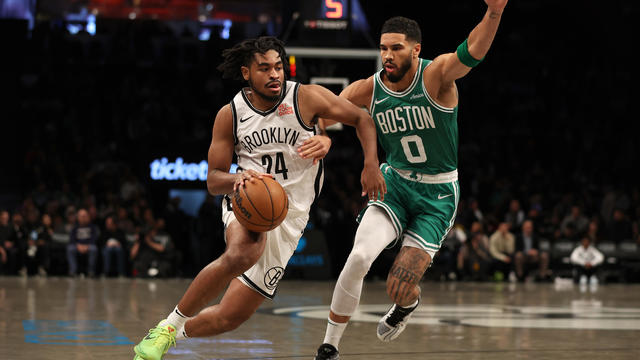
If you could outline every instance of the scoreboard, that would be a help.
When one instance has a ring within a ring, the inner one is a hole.
[[[298,2],[297,8],[293,15],[295,23],[293,26],[294,30],[292,34],[291,38],[287,39],[287,43],[292,45],[307,46],[342,46],[346,47],[350,45],[350,35],[352,30],[351,21],[351,8],[350,4],[351,0],[306,0]]]

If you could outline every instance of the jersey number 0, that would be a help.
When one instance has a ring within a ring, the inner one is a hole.
[[[405,155],[407,159],[410,163],[421,163],[426,162],[427,158],[422,140],[418,135],[412,135],[408,136],[405,136],[400,139],[403,149]],[[417,156],[412,150],[410,145],[411,143],[415,144],[415,148],[417,148]]]

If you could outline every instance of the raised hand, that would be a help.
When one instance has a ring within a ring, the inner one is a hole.
[[[485,0],[485,2],[491,11],[499,13],[502,13],[502,11],[505,7],[508,1],[509,0]]]

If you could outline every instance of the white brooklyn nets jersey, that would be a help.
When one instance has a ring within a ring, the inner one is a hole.
[[[303,159],[296,150],[307,139],[315,135],[315,128],[310,127],[303,122],[299,113],[297,96],[300,83],[286,80],[283,90],[283,95],[278,103],[272,109],[265,111],[261,111],[255,108],[247,98],[244,89],[237,94],[231,102],[233,117],[233,125],[236,157],[239,169],[252,169],[259,172],[272,174],[277,181],[283,186],[289,197],[289,216],[297,216],[308,213],[313,202],[320,192],[323,181],[323,165],[321,160],[315,166],[312,159]]]

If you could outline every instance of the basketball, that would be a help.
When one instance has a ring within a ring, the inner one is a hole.
[[[240,187],[232,196],[232,208],[237,220],[244,226],[251,231],[258,232],[265,232],[276,228],[286,217],[288,210],[288,197],[282,186],[276,181],[268,176],[254,181],[246,181],[244,187]]]

